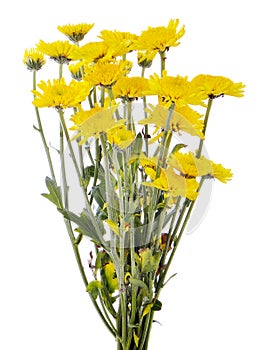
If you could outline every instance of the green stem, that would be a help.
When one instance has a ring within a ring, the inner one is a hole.
[[[65,209],[69,209],[68,196],[68,189],[65,164],[64,152],[64,148],[63,129],[61,123],[60,124],[60,159],[61,167],[62,181],[63,187],[64,205]]]
[[[55,175],[52,161],[48,145],[47,144],[45,137],[41,120],[39,110],[36,106],[35,108],[36,116],[38,124],[38,128],[35,128],[40,134],[44,148],[46,155],[52,179],[56,182],[56,178]],[[36,90],[36,72],[34,69],[33,74],[33,90]],[[35,99],[35,94],[34,97]]]
[[[214,99],[209,98],[206,112],[204,120],[203,134],[204,138],[205,136],[206,130],[208,122],[209,115],[210,113],[213,100]],[[198,150],[195,157],[200,158],[202,151],[204,140],[205,139],[200,139]]]
[[[166,65],[165,66],[166,58],[166,54],[164,50],[164,52],[160,51],[159,54],[160,52],[161,66],[161,78],[163,75],[163,71],[165,71],[166,67],[165,69]]]

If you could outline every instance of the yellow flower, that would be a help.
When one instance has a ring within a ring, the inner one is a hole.
[[[167,169],[161,168],[160,174],[158,178],[151,182],[143,182],[142,185],[147,186],[154,187],[164,191],[172,197],[179,197],[177,196],[185,197],[191,200],[196,200],[198,193],[197,191],[198,187],[198,182],[194,179],[189,179],[181,175],[176,174],[171,168]]]
[[[236,97],[243,97],[243,89],[245,86],[241,82],[235,83],[228,78],[220,76],[216,76],[201,74],[192,79],[191,83],[196,92],[200,92],[203,94],[202,98],[203,100],[209,98],[213,99],[221,96],[228,95]]]
[[[72,54],[79,49],[76,46],[71,44],[67,41],[56,41],[51,43],[47,43],[42,40],[41,39],[37,46],[37,50],[38,50],[47,55],[55,61],[62,64],[65,63],[67,64],[73,59]]]
[[[183,131],[188,133],[193,136],[197,136],[203,139],[204,137],[202,133],[203,127],[203,121],[200,119],[202,116],[187,105],[179,108],[180,109],[176,108],[172,115],[170,126],[171,130],[176,132]],[[140,124],[149,124],[153,125],[158,128],[164,129],[166,125],[167,117],[168,119],[169,112],[168,108],[160,105],[155,106],[149,105],[150,108],[147,108],[148,117],[138,122]]]
[[[109,60],[113,58],[112,53],[113,52],[109,52],[109,46],[104,42],[89,42],[81,47],[76,51],[74,51],[72,56],[74,60],[82,60],[86,62],[97,62],[97,61],[102,59]]]
[[[81,24],[71,25],[71,24],[60,26],[57,27],[59,31],[67,36],[72,42],[76,43],[84,39],[84,36],[93,28],[94,24],[93,24],[79,23]]]
[[[125,61],[116,61],[112,62],[106,61],[99,61],[95,64],[90,64],[85,66],[85,73],[84,80],[89,82],[93,85],[100,85],[106,87],[111,87],[115,84],[117,80],[121,78],[130,71],[132,67],[132,63],[126,60]]]
[[[169,108],[174,102],[175,105],[180,107],[188,104],[197,105],[202,104],[202,96],[201,92],[195,92],[192,87],[187,77],[182,77],[178,75],[176,77],[168,76],[165,70],[161,79],[156,73],[150,77],[149,84],[149,90],[145,93],[158,96],[159,103]]]
[[[37,71],[41,69],[42,67],[46,62],[44,58],[44,54],[34,48],[34,49],[25,50],[23,61],[24,64],[26,65],[27,69],[33,71],[33,70]]]
[[[210,173],[212,171],[212,167],[210,161],[204,157],[198,158],[192,152],[184,153],[178,152],[176,152],[172,154],[171,155],[168,162],[169,165],[177,170],[183,175],[188,178],[193,178],[206,175]]]
[[[113,128],[109,131],[107,132],[107,136],[108,140],[110,143],[115,145],[122,149],[124,149],[126,148],[134,141],[135,137],[135,133],[130,130],[127,130],[125,125],[120,125],[118,126]]]
[[[145,91],[148,89],[148,79],[147,79],[140,77],[123,77],[117,81],[113,88],[113,93],[116,99],[117,98],[122,98],[122,99],[131,101],[138,98],[143,96]]]
[[[149,53],[148,51],[144,52],[142,51],[138,51],[137,57],[138,61],[138,65],[141,67],[146,68],[150,68],[152,64],[152,62],[156,54],[156,52]]]
[[[98,37],[102,39],[109,47],[120,47],[119,54],[116,56],[121,56],[131,51],[132,50],[132,46],[137,37],[138,36],[129,32],[123,32],[114,30],[114,31],[107,30],[103,30]]]
[[[215,164],[215,163],[211,161],[212,171],[209,175],[210,175],[215,178],[224,183],[227,183],[227,181],[231,180],[233,175],[231,169],[227,169],[225,168],[220,164]]]
[[[187,178],[193,178],[201,176],[211,177],[215,178],[224,183],[232,179],[232,174],[231,169],[226,169],[220,164],[216,164],[212,161],[204,157],[198,158],[191,152],[187,153],[176,152],[170,155],[168,162],[169,166],[174,168]]]
[[[75,64],[70,64],[69,66],[69,70],[74,80],[81,81],[83,77],[83,68],[84,64],[81,62],[79,62]]]
[[[87,111],[83,111],[81,110],[74,115],[71,120],[76,123],[72,130],[78,130],[77,135],[73,139],[80,137],[83,137],[79,143],[81,145],[85,143],[90,137],[98,138],[101,133],[107,133],[112,129],[117,127],[125,123],[124,119],[117,121],[112,117],[114,113],[118,107],[118,104],[110,107],[104,107],[98,108],[98,106]]]
[[[142,32],[140,36],[136,39],[133,48],[140,51],[147,51],[151,55],[155,54],[158,52],[164,52],[170,48],[179,45],[179,40],[185,33],[185,29],[183,25],[178,31],[179,19],[173,19],[169,21],[168,26],[150,27],[146,30]]]
[[[37,107],[54,107],[58,109],[63,109],[69,107],[77,107],[81,102],[85,100],[88,95],[90,91],[90,85],[86,83],[72,81],[67,85],[64,78],[59,80],[55,78],[52,83],[49,79],[48,82],[42,81],[38,84],[38,86],[42,92],[35,90],[32,91],[36,97],[32,103]]]

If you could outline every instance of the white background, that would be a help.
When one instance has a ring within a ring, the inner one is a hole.
[[[151,341],[151,349],[220,350],[272,350],[273,304],[272,268],[273,264],[272,195],[272,102],[273,32],[271,4],[269,0],[251,1],[230,0],[223,2],[214,0],[122,1],[44,1],[25,0],[5,3],[0,12],[1,40],[1,82],[0,86],[1,120],[1,185],[0,302],[0,348],[4,350],[26,349],[35,350],[115,348],[113,341],[100,322],[83,287],[61,217],[50,203],[41,197],[40,193],[45,191],[44,178],[49,174],[39,137],[32,127],[35,117],[31,102],[31,75],[22,65],[23,49],[33,47],[40,38],[49,41],[63,38],[56,28],[58,24],[86,22],[96,23],[88,39],[93,41],[102,29],[116,29],[138,33],[150,26],[166,25],[171,18],[179,18],[186,26],[186,34],[179,47],[170,50],[167,66],[170,74],[193,76],[200,73],[225,75],[235,81],[242,81],[247,85],[244,99],[227,98],[220,99],[214,104],[207,135],[207,148],[212,159],[234,169],[234,179],[227,185],[215,184],[209,211],[198,229],[191,234],[184,236],[172,270],[179,273],[166,287],[162,294],[163,309],[155,318],[163,325],[155,324]]]

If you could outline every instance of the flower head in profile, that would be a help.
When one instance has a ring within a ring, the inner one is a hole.
[[[148,87],[148,79],[140,77],[121,77],[114,86],[113,89],[113,93],[115,97],[116,98],[120,98],[123,100],[127,101],[131,101],[144,96],[144,91],[147,91]]]
[[[202,132],[203,128],[203,124],[202,115],[195,111],[191,108],[186,105],[179,108],[177,108],[173,111],[171,120],[170,125],[170,129],[175,132],[183,131],[188,133],[193,136],[197,136],[203,139],[204,137]],[[146,109],[148,116],[144,119],[137,122],[140,124],[149,124],[153,125],[158,129],[163,129],[165,128],[169,112],[168,108],[161,105],[149,105],[149,108]]]
[[[74,60],[83,60],[83,61],[88,63],[93,62],[95,63],[100,60],[109,60],[113,58],[112,54],[113,53],[109,52],[109,47],[106,43],[101,41],[102,42],[90,42],[82,46],[76,51],[74,51],[72,56]]]
[[[79,23],[81,24],[71,25],[71,24],[60,26],[60,25],[57,27],[59,31],[68,37],[73,43],[77,43],[82,40],[83,40],[86,34],[93,28],[94,24],[93,24]]]
[[[104,41],[109,47],[120,47],[120,51],[119,51],[117,56],[121,56],[131,51],[135,40],[137,40],[137,35],[133,34],[129,32],[116,31],[115,29],[114,31],[108,30],[103,30],[98,37]]]
[[[178,28],[179,24],[179,19],[173,19],[169,21],[168,26],[150,27],[146,30],[142,32],[140,36],[136,39],[133,48],[139,51],[147,52],[147,54],[151,55],[150,57],[154,55],[158,52],[164,52],[170,48],[179,45],[179,40],[185,33],[185,29],[183,25],[179,30]]]
[[[241,82],[235,83],[228,78],[220,76],[215,76],[209,75],[201,74],[192,79],[191,83],[193,87],[197,92],[201,92],[203,94],[202,99],[204,100],[208,98],[213,99],[221,96],[228,95],[236,97],[243,97],[243,90],[245,86]]]
[[[23,61],[23,62],[26,66],[28,70],[33,71],[37,71],[41,69],[42,67],[46,62],[44,56],[44,54],[34,48],[28,50],[25,50]]]
[[[172,76],[168,76],[166,71],[164,71],[162,78],[155,74],[149,78],[149,89],[146,94],[157,95],[158,97],[159,104],[161,104],[168,108],[174,103],[178,107],[184,106],[189,104],[196,105],[202,104],[202,96],[201,92],[197,92],[193,90],[191,85],[187,77],[182,77],[178,75],[176,77]]]
[[[177,170],[181,174],[187,178],[193,178],[205,176],[214,178],[226,184],[232,178],[232,174],[231,169],[224,168],[221,164],[217,164],[210,160],[204,157],[197,158],[192,152],[184,153],[178,152],[174,152],[170,157],[168,161],[169,166]]]
[[[118,61],[99,61],[95,64],[90,64],[85,66],[85,73],[84,80],[90,82],[91,85],[100,85],[106,87],[111,87],[115,84],[117,80],[121,78],[128,73],[129,73],[132,67],[132,63],[126,60],[122,60]]]
[[[143,182],[142,185],[147,186],[154,187],[164,191],[167,196],[176,197],[180,196],[185,197],[191,200],[196,200],[198,193],[197,191],[198,187],[198,182],[194,179],[189,179],[181,175],[176,174],[171,168],[165,169],[162,168],[159,177],[151,182]]]
[[[70,64],[69,66],[69,70],[74,80],[81,81],[83,77],[83,72],[84,72],[83,68],[84,64],[81,62],[79,62],[75,64]]]
[[[71,44],[67,41],[56,41],[51,43],[47,43],[42,40],[41,39],[37,46],[37,50],[43,53],[48,56],[55,61],[61,64],[68,64],[72,59],[73,61],[73,53],[79,49],[76,46]]]
[[[77,130],[78,132],[74,139],[81,137],[79,144],[83,144],[91,137],[98,138],[102,133],[106,133],[117,127],[122,125],[126,121],[123,119],[118,120],[120,121],[116,121],[113,116],[114,113],[118,107],[118,104],[110,107],[101,107],[95,106],[97,107],[86,111],[81,110],[74,115],[71,120],[74,121],[75,125],[72,130]]]
[[[130,144],[134,141],[135,137],[136,136],[134,132],[130,130],[127,130],[125,125],[123,124],[113,128],[107,132],[107,137],[109,142],[114,145],[122,149],[124,149],[130,146]]]
[[[53,107],[57,109],[64,109],[70,107],[77,107],[81,102],[85,100],[88,95],[90,91],[90,86],[88,83],[72,81],[67,85],[63,77],[61,80],[54,79],[52,83],[49,79],[48,82],[42,81],[37,85],[41,91],[35,90],[32,91],[35,96],[33,103],[36,107]]]

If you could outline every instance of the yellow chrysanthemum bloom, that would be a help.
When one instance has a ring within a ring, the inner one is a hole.
[[[118,107],[118,104],[110,107],[97,108],[93,108],[87,111],[80,111],[73,116],[73,121],[77,123],[73,129],[78,131],[77,135],[73,138],[83,137],[79,143],[81,145],[85,143],[90,137],[98,138],[102,133],[106,133],[119,126],[125,123],[125,119],[120,119],[122,120],[116,121],[113,117],[114,113]],[[81,119],[83,121],[80,123]]]
[[[24,64],[26,65],[27,69],[33,71],[33,70],[37,71],[41,69],[42,67],[46,62],[44,56],[45,55],[33,47],[32,49],[26,50],[25,51],[23,61]]]
[[[114,86],[113,89],[113,93],[116,99],[117,98],[121,98],[126,101],[131,101],[144,96],[144,91],[147,91],[148,87],[148,79],[140,77],[121,77]]]
[[[93,85],[100,85],[106,87],[111,87],[115,84],[117,80],[121,78],[125,75],[129,73],[132,67],[132,63],[126,60],[125,61],[120,61],[99,61],[95,64],[90,64],[85,66],[85,73],[84,80],[89,82]]]
[[[63,64],[68,64],[72,59],[73,61],[73,56],[72,56],[78,49],[78,47],[69,43],[69,41],[56,41],[51,43],[47,43],[42,40],[41,39],[37,46],[37,50],[38,50],[47,55],[52,59],[57,62]]]
[[[109,46],[104,42],[89,42],[81,47],[76,51],[74,52],[72,56],[74,60],[82,60],[86,62],[97,62],[97,61],[102,59],[109,60],[113,58],[112,53],[113,52],[109,52]]]
[[[199,177],[206,175],[212,172],[212,167],[210,161],[204,157],[198,158],[192,152],[184,153],[178,152],[174,152],[176,153],[171,154],[169,159],[168,162],[169,165],[177,170],[183,175],[188,178],[192,178]]]
[[[147,51],[143,52],[144,51],[138,51],[137,57],[138,61],[138,65],[141,67],[146,68],[150,68],[152,64],[154,58],[156,54],[156,53],[153,52],[151,53]]]
[[[217,164],[210,160],[204,157],[197,158],[192,152],[187,153],[175,152],[170,157],[168,161],[169,166],[174,168],[187,178],[193,178],[201,176],[206,176],[215,178],[224,183],[232,179],[232,174],[231,169],[224,168],[221,164]]]
[[[42,81],[38,84],[39,89],[43,91],[41,92],[34,90],[32,91],[35,96],[33,103],[36,107],[53,107],[57,109],[62,109],[70,107],[77,107],[81,102],[85,100],[88,95],[90,91],[90,87],[89,83],[72,81],[67,85],[64,78],[59,80],[55,78],[52,83],[49,79],[48,82]]]
[[[173,19],[169,21],[168,26],[150,27],[146,30],[142,32],[140,36],[136,39],[133,47],[135,50],[144,51],[148,51],[150,54],[160,52],[164,52],[170,48],[179,45],[179,39],[185,34],[185,30],[184,26],[178,30],[179,20],[177,19]]]
[[[70,64],[69,66],[69,70],[74,80],[81,81],[83,77],[83,73],[84,71],[83,66],[85,65],[81,62],[79,62],[75,64]]]
[[[116,30],[112,31],[108,30],[103,30],[98,37],[104,41],[109,47],[113,47],[112,46],[117,47],[121,44],[124,44],[120,50],[119,55],[121,56],[131,51],[134,42],[137,38],[137,35],[133,34],[129,32],[116,31]]]
[[[166,107],[170,107],[174,102],[177,107],[184,106],[188,104],[196,105],[203,104],[202,100],[203,94],[199,91],[194,91],[187,77],[182,77],[178,75],[176,77],[168,76],[165,70],[161,79],[157,74],[155,74],[149,78],[149,89],[146,93],[150,95],[157,95],[160,104],[164,105]]]
[[[127,130],[125,125],[124,124],[113,128],[109,131],[107,132],[107,136],[109,143],[114,144],[114,145],[120,147],[118,148],[124,149],[128,147],[134,141],[135,137],[136,136],[134,132],[130,130]]]
[[[198,193],[197,191],[198,187],[198,182],[194,179],[189,179],[181,175],[176,174],[171,168],[167,169],[161,169],[160,174],[158,178],[151,182],[143,182],[142,185],[147,186],[154,187],[164,191],[172,197],[179,197],[177,196],[185,197],[191,200],[196,200]]]
[[[58,30],[69,38],[72,42],[76,43],[84,39],[85,35],[93,28],[94,24],[93,24],[79,23],[81,24],[71,25],[71,24],[60,26],[57,27]]]
[[[193,136],[197,136],[203,139],[204,137],[202,132],[203,128],[203,122],[201,119],[202,116],[187,105],[173,111],[171,120],[170,125],[170,129],[175,132],[183,131],[188,133]],[[146,109],[148,116],[144,119],[137,122],[140,124],[149,124],[153,125],[158,129],[164,129],[166,125],[167,117],[168,119],[169,112],[168,108],[160,105],[154,106],[149,104],[149,108]]]
[[[213,99],[221,96],[228,95],[236,97],[243,97],[244,93],[243,89],[244,89],[245,85],[240,82],[239,83],[235,83],[228,78],[220,76],[215,76],[209,75],[201,74],[193,78],[191,82],[192,86],[197,92],[201,92],[203,96],[202,97],[203,100],[209,98]]]
[[[215,163],[211,161],[212,171],[209,175],[224,183],[226,183],[231,180],[233,175],[231,169],[224,168],[221,164],[215,164]]]

